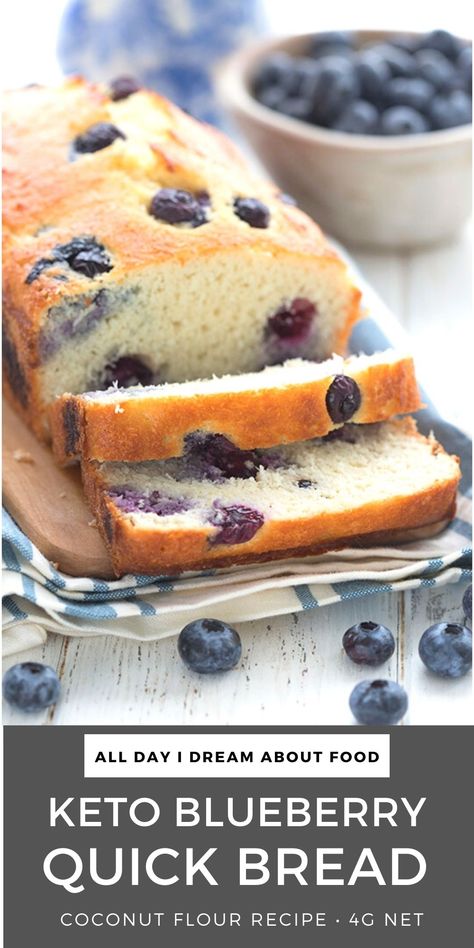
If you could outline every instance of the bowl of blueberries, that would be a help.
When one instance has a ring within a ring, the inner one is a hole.
[[[224,64],[219,75],[221,97],[264,166],[281,187],[329,233],[349,243],[376,248],[410,248],[451,239],[467,220],[471,211],[472,44],[442,29],[426,33],[374,31],[328,32],[269,40],[240,51]]]

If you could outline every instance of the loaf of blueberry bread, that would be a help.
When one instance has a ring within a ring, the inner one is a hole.
[[[303,555],[356,544],[368,545],[398,537],[407,530],[434,525],[441,527],[454,516],[456,491],[460,475],[458,459],[448,455],[433,437],[427,438],[418,433],[413,419],[409,417],[373,425],[346,425],[323,438],[255,451],[255,463],[238,477],[222,467],[216,471],[213,455],[206,467],[204,456],[190,452],[181,458],[131,464],[109,462],[83,461],[82,468],[86,494],[108,548],[117,576],[129,572],[161,574]]]
[[[202,453],[216,453],[216,464],[229,462],[231,445],[246,451],[323,436],[348,421],[359,424],[378,422],[399,414],[416,411],[421,405],[412,357],[389,350],[370,356],[339,357],[320,363],[296,359],[257,372],[184,383],[172,383],[146,387],[116,388],[76,396],[68,394],[58,397],[50,411],[53,448],[57,461],[64,465],[80,456],[103,461],[133,461],[156,460],[180,456],[199,446]],[[235,458],[251,464],[251,457],[244,458],[240,449]]]
[[[10,398],[40,437],[48,437],[47,409],[58,394],[106,388],[115,380],[121,385],[184,381],[219,374],[255,371],[290,358],[324,359],[344,352],[351,327],[360,314],[360,296],[344,263],[327,243],[317,226],[271,183],[254,176],[230,141],[218,131],[197,121],[156,94],[119,82],[105,88],[73,77],[58,88],[30,87],[7,94],[4,124],[4,289],[5,293],[4,330],[5,385]]]

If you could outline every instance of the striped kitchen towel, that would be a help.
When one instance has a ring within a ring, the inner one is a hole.
[[[382,592],[456,583],[471,576],[471,443],[468,437],[439,416],[424,391],[423,400],[428,407],[418,414],[419,429],[425,433],[432,431],[448,451],[460,457],[463,474],[456,518],[440,536],[394,547],[344,550],[313,557],[183,575],[179,577],[131,575],[109,582],[87,578],[75,578],[58,572],[22,532],[5,510],[3,521],[3,653],[9,655],[43,642],[48,631],[79,636],[110,634],[137,639],[156,639],[177,633],[191,619],[213,615],[227,621],[243,621],[319,607],[346,599],[366,597]],[[356,326],[351,341],[351,351],[370,353],[394,346],[407,350],[409,346],[403,330],[368,286],[363,293],[370,316]]]

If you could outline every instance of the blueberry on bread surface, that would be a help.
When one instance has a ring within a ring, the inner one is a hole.
[[[76,152],[80,154],[94,153],[112,145],[115,140],[119,138],[123,139],[126,137],[122,131],[114,125],[108,122],[98,122],[76,136],[73,142],[73,147]]]
[[[42,258],[36,262],[26,277],[25,283],[30,284],[37,280],[47,268],[62,265],[69,267],[74,271],[91,279],[101,273],[108,272],[112,269],[112,264],[104,247],[96,241],[94,237],[78,237],[65,244],[53,247],[50,256]],[[63,278],[67,280],[67,270],[65,274],[61,274]]]
[[[154,195],[150,204],[149,212],[155,219],[172,224],[188,224],[192,227],[198,227],[207,222],[207,217],[204,209],[198,198],[188,191],[171,188],[163,188]]]
[[[115,78],[109,83],[109,89],[110,95],[113,101],[118,101],[127,98],[134,93],[139,91],[140,85],[134,77],[127,75],[123,75]]]
[[[16,366],[5,379],[7,393],[32,428],[45,440],[49,437],[47,408],[64,391],[76,394],[109,383],[108,366],[133,358],[147,367],[153,379],[168,382],[254,370],[295,355],[320,360],[345,351],[352,324],[360,317],[360,294],[341,259],[327,243],[317,225],[298,208],[283,200],[278,187],[256,177],[224,134],[193,119],[160,96],[147,91],[89,84],[80,79],[68,79],[58,88],[33,87],[7,93],[4,117],[4,319]],[[275,315],[302,309],[314,314],[308,333],[297,331],[297,345],[274,345],[275,337],[282,342],[281,328],[274,334]],[[170,221],[170,202],[163,218],[163,195],[189,194],[184,203],[178,199],[180,220]],[[24,377],[28,404],[14,381]]]
[[[263,229],[268,227],[270,222],[270,213],[268,207],[261,201],[255,198],[243,198],[239,197],[234,200],[234,211],[239,218],[250,226],[256,228]]]
[[[353,378],[345,375],[337,375],[332,382],[327,392],[326,399],[326,405],[330,416],[333,422],[347,422],[353,418],[361,404],[361,395],[359,387]]]

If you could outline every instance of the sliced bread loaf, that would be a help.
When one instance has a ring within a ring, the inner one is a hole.
[[[368,545],[399,536],[398,532],[448,521],[454,515],[456,490],[460,475],[458,459],[447,454],[434,438],[420,435],[412,418],[407,418],[374,425],[349,425],[320,439],[260,451],[247,466],[241,465],[242,476],[235,477],[202,463],[202,457],[190,453],[181,458],[137,464],[83,461],[83,475],[86,493],[109,551],[117,576],[128,572],[162,574],[276,558],[305,555],[352,544]]]
[[[178,457],[199,445],[202,451],[219,452],[225,440],[240,449],[261,448],[323,436],[350,420],[358,424],[382,421],[396,415],[415,411],[421,406],[412,357],[391,350],[370,356],[360,355],[346,360],[336,356],[322,364],[296,359],[255,373],[211,378],[202,381],[123,389],[116,388],[74,396],[65,393],[56,400],[49,414],[55,455],[60,465],[80,457],[105,461],[142,461]]]

